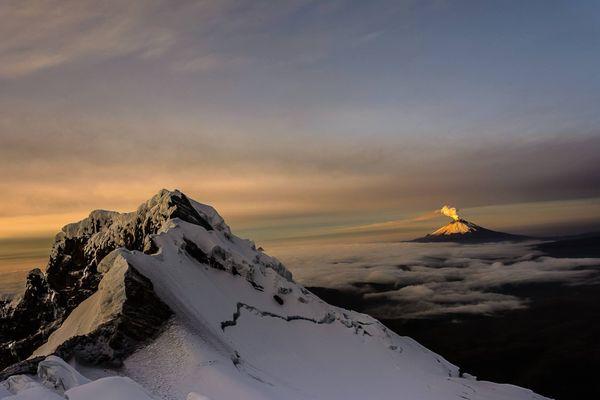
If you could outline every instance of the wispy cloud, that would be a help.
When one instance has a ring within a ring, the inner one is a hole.
[[[94,62],[126,56],[148,61],[156,59],[171,52],[163,62],[167,69],[178,72],[208,72],[224,67],[242,66],[249,60],[244,44],[250,37],[260,36],[271,24],[277,24],[309,1],[301,0],[277,3],[261,1],[249,2],[234,0],[212,1],[181,1],[176,3],[164,0],[130,1],[108,0],[100,3],[89,0],[10,0],[0,4],[0,35],[3,39],[0,45],[0,78],[17,78],[63,65]],[[253,49],[260,51],[254,42]]]
[[[92,1],[66,1],[60,0],[48,1],[26,0],[24,1],[6,1],[0,6],[2,19],[0,26],[0,35],[3,39],[0,45],[0,77],[9,78],[16,78],[67,63],[98,60],[135,53],[147,57],[159,55],[165,52],[174,42],[174,32],[159,23],[147,24],[148,20],[159,5],[158,1],[144,2],[135,1],[131,2],[109,1],[100,3]]]
[[[440,216],[438,211],[431,211],[411,218],[401,219],[383,222],[368,224],[337,228],[334,232],[341,233],[359,233],[382,232],[391,231],[412,226],[416,223],[428,221]]]

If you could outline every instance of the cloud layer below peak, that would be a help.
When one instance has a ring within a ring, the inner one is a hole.
[[[527,307],[528,298],[506,293],[502,288],[541,283],[555,283],[571,285],[584,284],[600,284],[600,259],[588,258],[569,259],[547,257],[523,244],[492,244],[463,246],[454,244],[376,243],[349,245],[286,247],[272,250],[293,272],[296,279],[307,286],[331,288],[353,293],[376,305],[369,312],[381,318],[415,318],[459,314],[490,314]]]

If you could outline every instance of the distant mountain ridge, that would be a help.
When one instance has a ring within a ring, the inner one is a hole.
[[[592,232],[584,234],[575,235],[552,241],[538,244],[535,248],[553,257],[590,258],[596,258],[600,257],[600,232]]]

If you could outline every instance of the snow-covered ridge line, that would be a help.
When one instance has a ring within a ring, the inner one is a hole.
[[[221,322],[221,328],[224,332],[227,327],[234,326],[237,324],[237,320],[240,318],[242,309],[264,317],[278,318],[287,322],[291,321],[300,320],[307,321],[316,324],[322,324],[335,322],[336,318],[333,314],[329,313],[317,320],[317,319],[306,317],[299,315],[284,316],[268,311],[262,311],[255,307],[244,303],[238,302],[236,305],[236,310],[233,314],[232,319]]]
[[[0,343],[24,342],[19,351],[10,353],[13,359],[33,358],[12,369],[12,374],[26,378],[10,378],[36,390],[41,378],[34,368],[46,354],[59,354],[75,365],[85,362],[82,374],[98,380],[44,394],[50,399],[85,395],[91,400],[100,393],[106,398],[146,399],[150,396],[168,399],[198,398],[263,400],[354,399],[370,398],[439,400],[468,398],[472,400],[529,400],[542,398],[525,389],[464,379],[458,368],[411,339],[397,335],[369,316],[331,306],[294,281],[290,272],[276,259],[258,250],[253,242],[235,236],[213,208],[193,201],[180,192],[163,190],[132,213],[94,212],[85,220],[69,225],[59,234],[46,274],[32,274],[31,287],[17,306],[0,319],[18,328],[16,318],[42,311],[41,317],[21,331],[0,332]],[[108,378],[107,374],[129,376],[144,386],[150,394],[127,378]],[[9,393],[25,400],[25,393],[13,386]],[[465,392],[466,381],[473,391]]]
[[[317,319],[300,315],[282,315],[267,311],[263,311],[251,305],[239,302],[236,305],[236,309],[231,319],[221,322],[221,328],[224,332],[225,329],[236,325],[238,320],[242,314],[242,310],[264,317],[277,318],[287,322],[294,321],[305,321],[319,325],[320,324],[330,324],[335,322],[339,322],[346,327],[353,329],[354,333],[371,336],[365,326],[375,325],[375,322],[363,322],[356,320],[350,318],[345,312],[341,316],[331,311],[328,312],[320,318]],[[273,296],[278,302],[282,302],[278,295]]]

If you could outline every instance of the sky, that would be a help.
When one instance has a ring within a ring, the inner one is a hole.
[[[65,224],[85,217],[93,209],[132,210],[162,188],[180,189],[194,199],[215,206],[237,233],[266,243],[291,240],[343,241],[407,239],[432,231],[447,220],[432,212],[445,204],[456,206],[479,225],[521,233],[546,235],[583,232],[600,228],[600,3],[593,1],[261,1],[213,0],[52,1],[8,0],[0,3],[0,211],[0,261],[15,254],[32,255]]]

